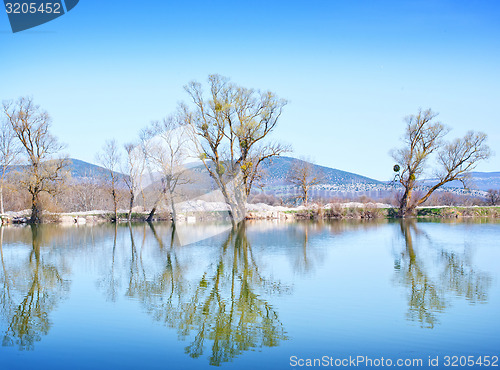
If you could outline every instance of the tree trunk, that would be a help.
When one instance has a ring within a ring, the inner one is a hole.
[[[233,227],[237,226],[236,218],[237,220],[237,208],[235,204],[231,199],[229,195],[225,185],[221,178],[217,178],[213,175],[211,174],[212,178],[214,179],[216,183],[219,187],[224,198],[225,202],[229,207],[229,209],[228,214]]]
[[[154,205],[149,214],[146,220],[147,222],[151,222],[153,218],[156,211],[156,205]]]
[[[1,214],[5,214],[4,209],[3,190],[3,180],[1,184],[0,182],[0,210]]]
[[[32,210],[31,214],[30,223],[34,223],[33,224],[42,222],[41,221],[41,213],[39,201],[38,192],[34,192],[33,194],[32,192]]]
[[[410,206],[412,191],[414,189],[410,188],[406,188],[402,198],[401,197],[398,213],[398,217],[400,218],[404,218],[409,216],[412,214],[414,207]]]
[[[118,221],[117,212],[117,198],[115,189],[113,189],[112,192],[114,207],[114,221],[116,222]]]
[[[143,204],[143,211],[146,211],[146,200],[144,192],[144,190],[141,185],[141,193]]]
[[[175,225],[176,219],[176,214],[174,198],[174,193],[175,185],[172,189],[172,183],[170,179],[168,177],[166,180],[166,185],[165,189],[167,189],[169,193],[170,202],[171,208],[171,212],[172,224]]]
[[[245,220],[246,214],[246,200],[245,189],[242,182],[241,174],[238,174],[232,181],[232,186],[228,189],[227,185],[220,178],[220,188],[224,197],[224,198],[230,209],[229,214],[231,222],[233,227],[235,227],[241,222]]]
[[[231,223],[233,227],[237,227],[241,222],[245,220],[246,214],[246,209],[245,204],[241,199],[237,199],[233,201],[229,198],[226,203],[228,204],[230,209],[228,213],[229,214]]]
[[[133,192],[131,192],[130,195],[130,200],[128,216],[128,222],[132,221],[131,220],[131,217],[133,205],[135,197],[134,196]]]

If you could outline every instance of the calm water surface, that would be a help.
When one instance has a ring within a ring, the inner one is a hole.
[[[174,232],[168,224],[78,226],[1,227],[0,312],[0,369],[195,369],[216,366],[241,369],[289,369],[292,355],[296,360],[328,356],[341,359],[360,355],[375,359],[423,359],[423,365],[438,355],[441,366],[445,356],[500,356],[500,222],[386,222],[279,223],[269,222],[248,223],[236,230],[225,230],[221,225],[184,225]],[[195,241],[211,234],[217,234],[209,239]]]

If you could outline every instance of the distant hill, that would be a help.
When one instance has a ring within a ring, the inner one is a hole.
[[[98,175],[107,175],[108,171],[104,168],[100,166],[96,165],[80,160],[72,158],[67,159],[70,163],[69,167],[71,172],[71,176],[74,178],[83,178],[92,177]]]
[[[486,191],[490,189],[500,189],[500,172],[471,172],[469,181],[471,189],[480,190]],[[463,188],[463,184],[459,181],[453,181],[448,183],[443,187],[454,188]],[[424,180],[424,185],[430,185],[436,183],[435,179]]]
[[[365,185],[372,189],[374,188],[387,186],[387,183],[357,174],[328,167],[312,164],[316,169],[323,173],[325,179],[322,184],[336,186],[348,186]],[[264,162],[262,166],[264,173],[262,182],[268,187],[279,187],[288,185],[286,178],[291,166],[295,163],[305,163],[302,160],[285,156],[280,156]],[[100,166],[96,165],[74,158],[69,158],[71,175],[75,179],[81,179],[103,175],[107,175],[107,170]],[[471,189],[486,191],[490,189],[500,189],[500,172],[472,172],[470,181],[471,185]],[[194,186],[197,185],[206,188],[214,187],[209,178],[203,165],[199,165],[190,169],[197,174]],[[445,187],[452,188],[459,188],[463,187],[461,183],[456,180],[445,185]],[[425,185],[430,185],[436,181],[431,179],[423,181]],[[19,169],[23,166],[12,166],[11,170]],[[126,175],[119,173],[120,177]]]
[[[285,156],[280,156],[264,162],[261,165],[264,172],[263,181],[267,186],[278,186],[287,185],[287,175],[291,166],[295,163],[305,163],[302,160]],[[363,184],[383,184],[383,182],[353,173],[318,165],[313,164],[314,168],[323,174],[324,178],[323,184],[338,185]],[[71,163],[71,173],[73,178],[79,178],[88,177],[88,173],[106,174],[106,170],[102,167],[98,166],[76,159],[70,159]],[[191,168],[191,171],[198,174],[196,182],[203,183],[203,187],[211,187],[206,170],[202,164]]]
[[[80,160],[72,158],[68,158],[69,165],[69,169],[71,173],[72,178],[78,179],[101,176],[108,176],[108,171],[104,168],[100,166],[96,165]],[[13,166],[9,166],[7,172],[14,171],[20,171],[25,165],[15,165]],[[121,176],[126,176],[120,172],[116,172]]]
[[[285,156],[279,156],[262,164],[262,169],[264,170],[263,183],[267,184],[267,186],[274,186],[287,185],[287,175],[292,165],[296,164],[307,163],[302,160]],[[382,182],[361,175],[328,167],[313,164],[315,170],[322,173],[324,177],[323,184],[336,185],[363,184],[382,184]]]

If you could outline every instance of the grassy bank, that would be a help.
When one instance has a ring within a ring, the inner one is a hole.
[[[322,209],[314,209],[299,211],[284,211],[295,219],[378,219],[382,218],[389,219],[393,219],[397,218],[397,208],[379,208],[369,205],[362,207],[343,207],[339,205],[330,208]],[[419,218],[449,218],[472,217],[481,217],[500,218],[500,207],[494,206],[449,207],[426,207],[418,208],[414,217]]]
[[[470,217],[487,217],[500,218],[500,207],[496,206],[473,206],[471,207],[429,207],[421,208],[417,209],[417,217],[421,218],[430,217],[447,218]]]

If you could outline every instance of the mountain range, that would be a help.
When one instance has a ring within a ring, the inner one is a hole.
[[[372,188],[378,185],[383,186],[387,185],[388,181],[381,181],[357,174],[333,168],[317,165],[311,163],[313,170],[322,174],[323,179],[322,184],[336,186],[359,184],[364,184],[368,185]],[[296,163],[305,165],[306,161],[286,156],[280,156],[262,163],[263,175],[262,182],[267,187],[283,186],[287,184],[287,175],[291,167]],[[77,159],[69,158],[71,175],[75,179],[80,179],[92,177],[96,175],[107,175],[107,170],[100,166]],[[500,172],[472,172],[470,175],[471,188],[484,191],[491,189],[500,189]],[[446,184],[446,187],[451,187],[460,188],[464,186],[458,181],[454,181]],[[424,184],[430,184],[434,181],[431,179],[424,181]],[[200,167],[199,172],[205,171]]]
[[[383,182],[360,175],[353,173],[332,168],[318,165],[295,158],[284,156],[280,156],[264,162],[261,167],[264,173],[262,182],[268,186],[272,186],[287,185],[287,176],[292,166],[310,165],[313,172],[321,175],[322,179],[321,183],[334,185],[361,184],[383,184]]]
[[[472,189],[487,191],[491,189],[500,189],[500,172],[471,172],[467,186],[468,186]],[[452,181],[444,185],[444,187],[451,188],[463,188],[463,184],[459,181]],[[431,185],[437,181],[434,179],[428,179],[430,180],[425,180],[424,184]]]

